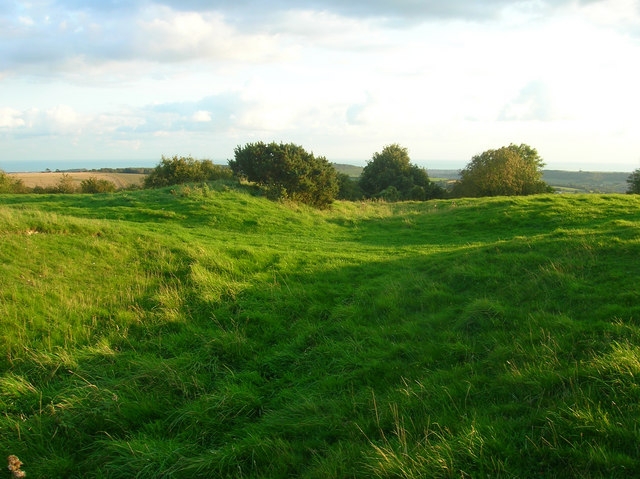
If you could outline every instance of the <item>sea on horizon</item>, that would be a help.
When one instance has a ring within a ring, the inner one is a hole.
[[[52,171],[60,170],[85,169],[90,170],[94,169],[107,168],[144,167],[155,167],[160,161],[156,159],[136,159],[122,160],[108,159],[106,160],[14,160],[8,161],[0,160],[0,169],[8,173],[23,172],[43,172],[48,169]]]

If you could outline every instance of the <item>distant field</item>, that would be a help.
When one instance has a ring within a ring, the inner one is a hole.
[[[8,173],[13,177],[22,179],[25,185],[31,188],[39,186],[44,188],[54,186],[58,184],[63,174],[67,174],[73,178],[74,183],[80,184],[84,180],[93,177],[110,181],[114,183],[117,188],[125,188],[135,184],[140,184],[146,175],[142,174],[124,173],[85,172],[72,172],[68,173],[56,172],[30,172],[26,173]]]
[[[543,180],[552,186],[557,187],[562,187],[563,190],[569,190],[574,189],[570,192],[587,193],[625,193],[627,189],[627,185],[626,181],[630,173],[628,172],[599,172],[579,171],[543,170]]]

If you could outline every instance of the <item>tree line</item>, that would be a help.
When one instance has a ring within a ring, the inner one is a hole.
[[[460,179],[447,190],[431,181],[426,170],[412,163],[407,149],[397,144],[392,144],[373,154],[357,180],[343,173],[339,173],[325,157],[316,155],[293,143],[256,142],[236,147],[233,158],[226,166],[213,164],[210,160],[197,160],[191,157],[163,157],[158,165],[150,170],[143,183],[144,188],[154,188],[186,183],[233,179],[255,183],[270,199],[286,199],[304,203],[320,208],[328,207],[335,199],[351,200],[376,199],[387,201],[422,201],[437,198],[528,195],[553,192],[553,188],[541,180],[544,162],[535,148],[525,144],[512,144],[475,155],[460,173]],[[78,189],[74,186],[69,175],[63,175],[56,187],[28,189],[19,179],[12,178],[0,170],[0,193],[100,193],[116,191],[115,185],[111,182],[93,177],[83,181]],[[640,193],[640,168],[628,176],[629,193]]]
[[[358,179],[352,179],[347,175],[339,172],[322,156],[317,156],[294,144],[256,142],[236,147],[233,159],[228,161],[228,168],[212,164],[209,160],[199,161],[189,157],[162,158],[160,163],[145,180],[145,187],[158,187],[189,182],[236,178],[257,184],[271,199],[287,199],[304,203],[321,208],[327,207],[335,199],[351,200],[378,199],[389,201],[423,201],[436,198],[471,196],[523,195],[552,192],[551,188],[541,180],[544,163],[535,149],[527,145],[511,145],[495,150],[489,150],[475,157],[461,172],[461,178],[449,191],[430,180],[426,170],[412,163],[407,149],[397,144],[386,145],[380,152],[375,152]]]

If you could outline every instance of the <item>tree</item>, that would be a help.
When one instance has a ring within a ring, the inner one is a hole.
[[[215,165],[209,160],[197,160],[191,157],[180,157],[176,156],[169,158],[162,156],[161,161],[144,180],[144,188],[150,188],[161,187],[192,182],[207,181],[211,181],[221,179],[230,179],[233,173],[227,168],[221,165]]]
[[[322,208],[327,206],[335,199],[339,189],[336,169],[323,157],[316,157],[299,146],[292,143],[284,144],[258,142],[236,147],[234,159],[229,161],[229,166],[236,175],[255,183],[266,189],[269,196],[273,198],[286,198]]]
[[[415,199],[424,200],[443,196],[444,190],[430,181],[426,170],[411,163],[407,149],[397,144],[392,144],[384,147],[382,151],[375,153],[363,170],[359,183],[361,188],[366,195],[371,198],[379,197],[403,199]]]
[[[627,179],[628,186],[627,193],[630,194],[640,194],[640,168],[634,171]]]
[[[526,195],[551,192],[554,190],[541,180],[544,162],[535,149],[525,144],[517,145],[511,144],[495,150],[491,149],[473,157],[471,162],[460,172],[460,181],[455,185],[453,190],[454,196],[465,196],[470,197]]]

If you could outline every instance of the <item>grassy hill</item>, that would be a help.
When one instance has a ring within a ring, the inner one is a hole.
[[[278,478],[461,477],[632,477],[640,474],[640,261],[640,198],[630,195],[582,195],[476,199],[419,203],[337,203],[329,212],[268,201],[249,190],[219,183],[208,188],[182,187],[101,195],[0,195],[0,442],[3,455],[16,454],[31,477],[141,478],[176,477]]]

